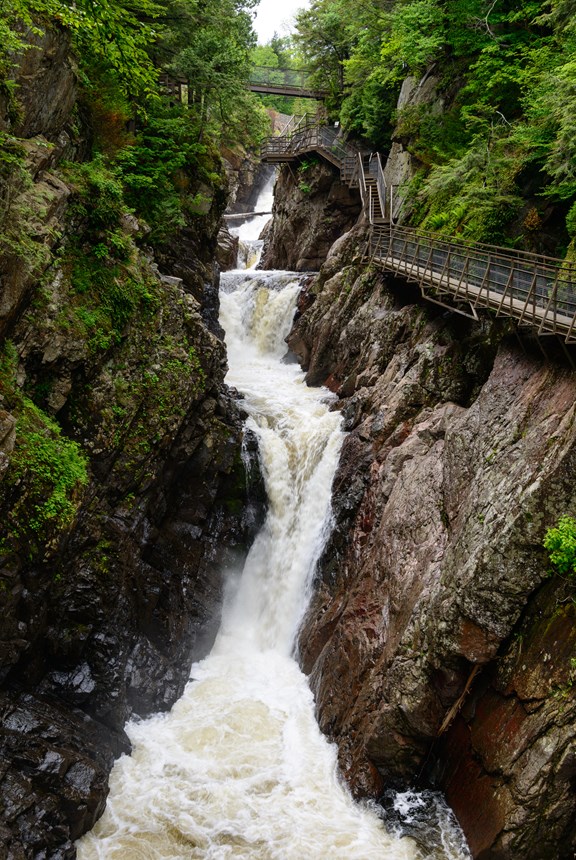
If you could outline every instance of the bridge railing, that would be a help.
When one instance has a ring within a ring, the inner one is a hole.
[[[376,155],[377,186],[382,213],[385,220],[390,221],[392,213],[392,195],[388,193],[388,189],[385,180],[384,172],[380,153],[378,152]]]
[[[473,309],[478,306],[491,308],[499,313],[515,318],[520,324],[532,327],[540,334],[553,333],[563,336],[566,342],[576,342],[576,269],[561,260],[520,251],[511,251],[484,245],[468,246],[408,228],[395,227],[391,229],[374,229],[370,242],[370,252],[374,262],[419,284],[427,298],[441,301],[442,295],[450,295],[452,299],[464,301]]]
[[[281,159],[285,156],[291,158],[313,151],[318,151],[343,171],[349,168],[351,161],[356,161],[357,153],[356,148],[349,144],[341,137],[337,128],[331,128],[320,123],[316,117],[311,115],[305,115],[299,118],[292,118],[280,136],[270,138],[264,142],[261,152],[261,159],[266,160]]]
[[[273,67],[253,67],[250,73],[249,80],[251,84],[266,85],[276,85],[307,90],[311,89],[310,76],[308,72],[303,70]]]

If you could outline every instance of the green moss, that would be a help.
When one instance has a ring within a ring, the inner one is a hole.
[[[7,514],[4,542],[6,547],[18,548],[26,546],[28,553],[32,555],[69,526],[75,517],[81,497],[81,489],[88,481],[87,460],[77,443],[63,436],[58,425],[21,392],[16,381],[18,356],[12,343],[7,341],[0,356],[0,389],[8,406],[16,416],[16,441],[8,469],[0,488],[0,499]]]
[[[35,191],[26,160],[26,151],[19,140],[3,132],[0,132],[0,221],[0,255],[18,259],[26,273],[40,270],[49,262],[50,251],[43,242],[37,240],[39,231],[45,229],[45,209],[46,203],[41,194]]]
[[[17,443],[11,463],[11,478],[17,483],[24,481],[28,483],[26,529],[31,528],[39,537],[44,538],[53,531],[65,529],[72,521],[77,510],[78,490],[88,482],[87,461],[76,442],[63,437],[57,424],[41,412],[32,402],[25,398],[23,412],[17,421]]]

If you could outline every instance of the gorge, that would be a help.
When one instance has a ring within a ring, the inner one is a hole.
[[[369,228],[358,197],[321,158],[280,169],[261,272],[219,274],[214,264],[226,192],[205,96],[185,110],[176,104],[130,119],[106,74],[88,89],[65,21],[28,35],[36,46],[11,67],[19,101],[7,86],[0,91],[1,197],[0,505],[4,524],[1,543],[0,844],[7,858],[74,858],[81,834],[79,857],[466,857],[437,791],[444,792],[477,859],[569,860],[576,850],[575,631],[574,579],[553,573],[543,542],[546,531],[574,509],[575,377],[570,352],[519,334],[513,324],[484,311],[475,321],[424,301],[411,285],[372,266],[366,251]],[[415,183],[401,217],[461,232],[483,228],[507,233],[477,189],[478,210],[430,197],[420,170],[431,160],[439,116],[454,121],[455,88],[432,67],[403,81],[386,171],[391,184]],[[528,218],[537,182],[528,172],[515,174],[525,193],[523,241],[554,253],[571,242],[560,223],[568,208],[563,198]],[[497,143],[510,127],[496,119],[490,129],[488,171],[512,155]],[[274,356],[273,368],[239,339],[241,318]],[[102,817],[112,763],[133,744],[135,755],[116,764],[109,812]],[[309,583],[305,599],[291,585],[294,570]],[[339,772],[361,806],[355,806],[336,777],[336,749]],[[274,530],[282,537],[273,550],[263,543]],[[278,378],[297,386],[288,401]],[[262,411],[262,385],[275,412]],[[235,587],[246,556],[248,580]],[[131,802],[116,799],[123,782]],[[276,266],[299,272],[278,276]]]

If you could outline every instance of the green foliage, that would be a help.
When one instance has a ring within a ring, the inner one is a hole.
[[[326,103],[329,110],[334,111],[341,105],[344,82],[344,63],[350,55],[350,38],[347,28],[347,3],[340,0],[312,0],[309,9],[302,9],[296,14],[297,30],[294,39],[295,45],[305,59],[306,67],[311,71],[311,82],[314,87],[330,94]]]
[[[255,67],[263,67],[269,70],[280,69],[300,69],[302,61],[290,36],[280,37],[275,33],[271,40],[264,45],[256,45],[252,50],[250,56],[251,65]],[[310,100],[275,94],[271,95],[258,95],[264,107],[289,115],[302,115],[310,106]],[[284,83],[286,78],[283,72],[268,71],[268,78],[271,83]],[[313,113],[317,107],[315,102]]]
[[[367,140],[372,147],[387,151],[391,137],[401,141],[422,166],[418,199],[412,209],[413,224],[497,243],[523,241],[532,249],[538,233],[523,226],[521,210],[543,209],[547,201],[559,204],[564,213],[576,204],[576,22],[574,0],[550,0],[544,5],[533,0],[522,0],[513,4],[500,0],[454,0],[449,5],[436,0],[372,0],[359,6],[354,0],[313,0],[308,11],[297,15],[299,32],[294,39],[319,83],[333,91],[328,109],[338,114],[344,129]],[[408,105],[396,116],[395,107],[402,81],[410,74],[423,80],[432,72],[438,81],[438,102],[432,107]],[[574,233],[574,214],[567,221],[567,233],[554,236],[560,249]]]
[[[396,3],[390,11],[382,16],[381,21],[386,37],[382,43],[380,54],[383,65],[389,70],[389,74],[397,78],[404,75],[406,70],[412,73],[422,73],[437,56],[445,43],[444,22],[444,10],[436,0],[410,0],[410,2]]]
[[[68,167],[67,178],[74,188],[74,202],[71,208],[72,217],[81,227],[82,240],[74,239],[69,242],[64,255],[63,263],[75,295],[71,309],[75,327],[81,326],[93,352],[106,350],[119,341],[126,326],[137,310],[144,314],[151,314],[157,307],[156,286],[150,282],[150,275],[139,268],[131,239],[122,229],[122,220],[126,212],[122,183],[101,157],[96,157],[93,161]]]
[[[16,444],[11,456],[10,465],[0,485],[0,495],[11,504],[4,539],[14,548],[22,547],[32,554],[43,544],[55,538],[70,525],[76,514],[81,498],[81,489],[88,481],[87,460],[77,443],[63,436],[58,425],[21,392],[16,379],[18,356],[12,342],[6,341],[0,354],[0,389],[10,410],[16,415]]]
[[[107,350],[113,343],[119,342],[126,326],[137,309],[147,315],[157,308],[157,299],[153,291],[153,287],[144,276],[108,257],[100,259],[86,248],[73,248],[68,252],[67,265],[71,266],[70,275],[71,284],[79,298],[73,308],[79,322],[83,325],[91,349],[95,351]]]
[[[150,241],[154,242],[165,238],[184,224],[184,217],[182,209],[183,197],[190,189],[191,177],[200,172],[200,164],[208,153],[207,145],[197,142],[198,131],[192,119],[177,108],[159,104],[150,111],[147,123],[137,134],[133,144],[124,148],[118,155],[116,161],[119,175],[125,188],[126,202],[151,228]]]
[[[165,234],[182,224],[180,198],[187,192],[186,184],[196,172],[202,174],[205,149],[214,152],[220,143],[257,144],[267,131],[267,116],[259,100],[244,88],[250,65],[250,52],[255,43],[250,10],[258,0],[118,0],[77,0],[63,3],[58,0],[4,0],[6,39],[0,41],[0,83],[6,91],[14,88],[9,74],[18,52],[36,49],[28,40],[41,34],[41,28],[57,22],[69,31],[77,55],[85,105],[92,121],[95,148],[109,158],[119,158],[118,178],[122,178],[136,212],[136,202],[146,196],[143,206],[153,228],[163,225]],[[157,78],[161,70],[190,80],[187,105],[163,106]],[[137,134],[126,132],[127,122],[137,117]]]
[[[245,89],[245,83],[249,76],[251,61],[250,56],[256,42],[250,11],[256,4],[256,0],[167,0],[167,25],[161,44],[161,50],[166,52],[170,71],[190,81],[189,104],[197,121],[200,139],[208,136],[215,140],[229,144],[253,142],[265,133],[265,114],[259,100]],[[171,20],[177,20],[176,27]]]
[[[54,421],[44,414],[29,400],[24,398],[22,412],[17,422],[17,444],[12,457],[8,481],[17,484],[26,481],[26,493],[10,512],[10,520],[17,533],[30,529],[35,533],[36,538],[43,541],[68,527],[74,519],[80,499],[79,490],[88,482],[87,461],[76,442],[62,436],[60,429]],[[20,508],[23,503],[27,512],[25,521]]]
[[[82,67],[89,80],[91,68],[103,65],[111,69],[124,90],[128,95],[144,95],[155,91],[157,74],[148,51],[157,36],[152,22],[160,14],[162,7],[149,0],[101,0],[97,4],[90,0],[78,0],[67,2],[59,0],[3,0],[0,24],[0,73],[8,74],[14,54],[32,49],[27,34],[42,35],[40,21],[53,19],[70,30],[78,54],[82,59]]]
[[[576,574],[576,521],[573,517],[565,515],[560,518],[558,525],[547,530],[543,543],[544,547],[548,550],[551,562],[561,574],[572,576]]]
[[[101,231],[107,230],[116,226],[125,210],[122,184],[116,175],[108,166],[102,156],[98,155],[91,161],[80,164],[69,164],[67,170],[67,179],[72,185],[76,193],[76,199],[74,203],[73,214],[87,223],[92,238],[98,239]]]
[[[475,241],[502,244],[507,226],[518,213],[522,202],[514,183],[515,169],[513,155],[507,151],[504,140],[496,134],[487,142],[481,139],[463,153],[441,164],[434,165],[420,186],[417,199],[421,207],[416,216],[422,227],[449,235],[460,234]],[[516,165],[516,171],[520,168],[522,161]]]

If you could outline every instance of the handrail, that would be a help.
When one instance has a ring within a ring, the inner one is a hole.
[[[318,89],[312,82],[310,72],[306,70],[274,67],[256,66],[252,68],[246,83],[247,88],[255,92],[272,94],[291,95],[314,99],[318,101],[324,100],[329,95],[327,91]]]
[[[382,213],[385,220],[391,221],[393,216],[392,207],[392,199],[388,199],[389,197],[385,180],[384,171],[382,166],[380,153],[376,153],[377,169],[377,187]]]
[[[445,238],[424,230],[394,225],[394,186],[387,185],[380,153],[364,154],[341,137],[339,131],[319,124],[315,119],[296,123],[283,137],[269,139],[263,150],[265,160],[279,161],[296,159],[306,152],[315,151],[340,168],[341,178],[351,187],[359,187],[363,208],[372,226],[369,248],[373,263],[419,285],[423,296],[428,300],[477,319],[477,307],[484,307],[516,320],[519,325],[533,328],[538,335],[557,334],[567,343],[576,343],[576,265],[571,262],[522,250]]]
[[[536,255],[516,256],[508,254],[506,249],[489,246],[469,245],[428,234],[406,227],[373,228],[370,244],[371,258],[375,264],[419,284],[425,298],[454,309],[454,304],[446,304],[446,296],[457,302],[466,302],[474,317],[476,307],[485,307],[517,320],[520,325],[532,327],[539,334],[557,334],[568,343],[576,342],[576,285],[572,277],[572,268],[562,260]]]
[[[366,183],[363,159],[362,153],[358,153],[359,181],[360,193],[364,211],[368,211],[368,205],[367,207],[368,199],[367,188]]]
[[[320,123],[317,118],[306,114],[293,123],[293,117],[280,136],[267,139],[263,145],[260,156],[264,160],[286,160],[311,151],[318,151],[342,171],[345,167],[347,159],[355,158],[357,150],[341,138],[339,130],[330,128]]]
[[[259,66],[254,66],[249,75],[250,82],[256,84],[277,84],[300,87],[304,89],[311,89],[307,84],[310,78],[310,73],[305,70],[299,69]]]

